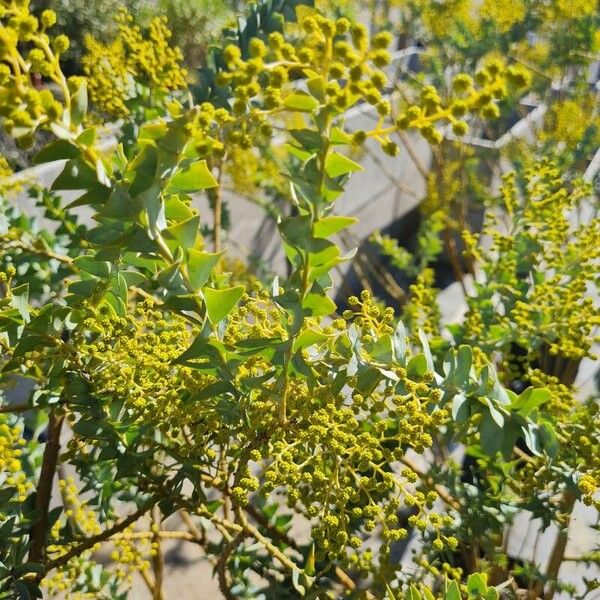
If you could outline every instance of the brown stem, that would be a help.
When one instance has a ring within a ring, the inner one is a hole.
[[[215,568],[218,578],[219,588],[226,600],[237,600],[236,596],[230,590],[232,584],[231,579],[227,570],[227,564],[230,557],[233,552],[237,547],[247,536],[246,531],[242,530],[226,545],[218,560]]]
[[[404,145],[406,149],[408,154],[422,177],[426,180],[428,175],[428,170],[421,160],[419,156],[413,146],[408,135],[402,131],[398,131],[398,134]]]
[[[464,274],[460,265],[456,243],[451,234],[449,228],[445,228],[443,234],[445,247],[449,257],[450,262],[455,278],[460,284],[465,298],[469,297],[464,281]]]
[[[568,542],[569,527],[572,513],[576,499],[575,495],[569,491],[566,491],[560,503],[559,512],[565,517],[565,521],[559,531],[550,555],[546,572],[546,577],[548,584],[548,588],[546,592],[543,596],[544,600],[552,600],[556,590],[559,571],[561,566],[564,561],[566,547]],[[543,590],[543,582],[540,590],[538,587],[538,596]]]
[[[60,437],[64,415],[58,416],[53,410],[49,415],[48,428],[48,436],[44,451],[41,470],[36,491],[35,507],[38,512],[38,518],[31,529],[31,544],[29,552],[29,562],[40,562],[44,559],[48,525],[48,515],[52,489],[60,448]]]
[[[182,519],[187,527],[189,532],[196,538],[198,539],[201,544],[204,544],[206,540],[206,531],[202,526],[202,529],[198,527],[191,517],[188,512],[183,509],[180,509],[179,513]]]
[[[214,249],[212,250],[216,253],[220,252],[221,248],[222,207],[222,203],[221,194],[217,191],[215,195],[214,214],[214,222],[213,243]]]
[[[218,254],[221,250],[222,216],[222,188],[221,183],[223,171],[222,164],[222,160],[218,167],[217,186],[210,190],[210,196],[213,203],[213,252]]]
[[[155,590],[155,585],[148,570],[148,569],[145,568],[138,571],[147,588],[150,593],[153,593],[154,588]]]
[[[227,458],[225,450],[222,444],[220,448],[219,469],[220,475],[226,483],[228,479],[228,471]],[[230,520],[230,504],[228,495],[224,489],[222,493],[222,497],[223,505],[222,504],[223,515],[226,520]]]

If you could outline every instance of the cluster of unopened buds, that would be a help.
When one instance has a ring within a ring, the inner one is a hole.
[[[13,136],[21,147],[28,147],[33,141],[33,134],[39,126],[58,121],[62,117],[65,103],[71,92],[71,87],[60,70],[59,63],[60,56],[69,48],[69,40],[64,34],[51,38],[47,32],[56,23],[56,14],[47,8],[39,18],[30,14],[27,3],[21,2],[0,4],[0,90],[3,100],[0,110],[0,121],[4,129]],[[39,90],[33,85],[32,74],[39,74],[52,80],[62,89],[59,96],[48,89]],[[22,54],[25,47],[29,48],[26,54]]]

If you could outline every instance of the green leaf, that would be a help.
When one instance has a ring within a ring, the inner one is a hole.
[[[323,239],[311,241],[309,248],[308,261],[310,267],[317,267],[329,264],[340,256],[340,249],[333,243]]]
[[[319,107],[319,102],[312,96],[302,92],[294,92],[286,97],[283,103],[286,108],[303,112],[309,112],[313,111]]]
[[[167,289],[172,290],[176,290],[183,286],[183,280],[180,272],[178,263],[173,263],[158,273],[157,278],[158,282]]]
[[[10,501],[17,491],[15,487],[3,487],[0,491],[0,506],[3,506]]]
[[[156,147],[151,143],[147,143],[128,166],[126,176],[130,182],[129,192],[131,196],[135,196],[149,188],[153,184],[158,164],[158,153]]]
[[[291,154],[299,159],[300,161],[305,162],[314,155],[314,153],[302,149],[295,146],[291,144],[284,144],[283,147],[286,150]]]
[[[194,289],[200,289],[209,279],[211,273],[218,262],[221,255],[220,253],[211,253],[190,249],[188,252],[188,263],[187,261],[189,279]]]
[[[214,366],[222,364],[222,358],[218,349],[213,345],[208,343],[209,341],[205,338],[198,336],[192,343],[189,348],[173,361],[176,364],[184,364],[193,366],[197,364],[199,359],[201,364],[208,364]]]
[[[486,398],[487,403],[490,414],[493,419],[500,428],[504,427],[505,420],[504,415],[494,405],[493,401]]]
[[[483,595],[487,590],[487,584],[486,577],[482,574],[478,573],[474,573],[469,576],[467,582],[467,588],[469,595],[475,597]]]
[[[343,216],[328,216],[315,222],[313,231],[316,238],[326,238],[333,234],[338,232],[358,222],[358,218]]]
[[[399,321],[396,329],[393,335],[393,342],[394,346],[395,360],[403,364],[405,359],[407,347],[406,340],[407,335],[406,333],[406,329],[403,322]]]
[[[318,342],[323,341],[328,339],[328,336],[319,331],[312,329],[308,329],[301,332],[294,341],[293,350],[295,352],[306,347],[308,347]]]
[[[444,596],[444,600],[461,600],[461,595],[460,590],[456,581],[452,580],[448,585]]]
[[[555,429],[554,429],[553,425],[547,422],[540,423],[540,425],[538,433],[542,447],[551,458],[555,458],[558,454],[559,448],[559,444]]]
[[[414,584],[411,584],[409,588],[407,596],[407,600],[422,600],[422,595]]]
[[[172,225],[163,231],[163,236],[167,245],[173,252],[177,246],[186,250],[193,247],[195,244],[198,232],[200,219],[199,215],[196,215],[191,218],[179,223]]]
[[[209,320],[214,324],[218,323],[224,319],[235,307],[241,298],[245,291],[245,287],[242,285],[220,290],[209,288],[205,288],[204,293]]]
[[[101,205],[105,203],[111,194],[111,189],[104,186],[100,186],[89,189],[88,191],[66,206],[68,209],[86,205]]]
[[[467,398],[464,392],[460,392],[455,395],[452,401],[452,417],[457,423],[461,423],[465,422],[468,417],[470,413]]]
[[[295,568],[292,572],[292,582],[293,586],[300,596],[304,596],[306,592],[305,587],[299,583],[299,579],[301,572],[299,569]]]
[[[326,97],[326,93],[325,82],[323,76],[317,76],[313,77],[307,81],[307,86],[312,96],[320,101],[324,101]]]
[[[99,211],[97,215],[98,219],[115,219],[125,221],[131,221],[141,223],[141,216],[143,208],[143,204],[141,198],[132,199],[129,195],[127,191],[121,184],[117,184],[113,189],[109,197]]]
[[[30,562],[21,564],[14,569],[14,575],[19,577],[25,574],[32,573],[38,573],[45,574],[45,569],[43,565],[38,563]]]
[[[353,143],[353,140],[351,136],[347,134],[344,130],[338,127],[333,127],[331,131],[330,140],[331,144],[345,145],[349,145]]]
[[[504,427],[499,427],[488,410],[483,412],[483,418],[479,427],[481,449],[490,457],[494,457],[497,452],[501,452],[505,460],[509,460],[514,445],[522,433],[521,428],[511,421],[505,422]]]
[[[29,322],[30,318],[29,306],[28,302],[29,296],[29,284],[23,284],[17,287],[16,287],[11,290],[11,297],[10,304],[19,312],[25,323]]]
[[[317,131],[309,129],[293,129],[288,132],[294,139],[299,142],[304,150],[313,151],[322,149],[323,145],[323,139],[320,133]]]
[[[407,372],[409,377],[413,377],[422,378],[428,371],[428,363],[427,358],[424,353],[418,353],[412,357],[408,362],[407,367]]]
[[[193,209],[192,209],[186,201],[180,198],[186,198],[186,196],[171,196],[165,200],[165,207],[164,209],[166,218],[172,221],[182,221],[192,217],[198,213]]]
[[[49,143],[34,156],[34,164],[40,164],[59,160],[76,158],[80,156],[81,152],[78,146],[69,140],[63,139],[58,139]]]
[[[359,164],[345,156],[336,152],[332,152],[327,157],[325,167],[326,172],[329,177],[336,177],[350,173],[363,170],[363,167]]]
[[[87,112],[88,105],[87,82],[82,78],[81,83],[75,93],[71,95],[70,113],[71,123],[76,126],[81,124]]]
[[[74,259],[73,263],[75,267],[81,271],[102,278],[107,278],[110,273],[110,262],[97,260],[93,256],[85,255]]]
[[[326,295],[322,293],[311,292],[302,300],[302,308],[311,316],[325,316],[330,314],[335,311],[337,307],[334,301]]]
[[[512,404],[511,408],[518,411],[522,416],[527,416],[536,408],[548,402],[551,398],[551,394],[549,390],[545,388],[537,388],[529,387],[522,392]]]
[[[211,188],[217,187],[218,183],[207,166],[206,160],[199,160],[180,170],[172,177],[166,190],[166,194],[191,193]]]
[[[460,387],[465,387],[468,383],[472,364],[473,356],[471,347],[467,345],[460,345],[456,354],[456,370],[454,375],[455,383]]]
[[[97,132],[96,127],[89,127],[82,132],[77,138],[77,142],[83,145],[88,146],[93,146],[96,140],[97,136]]]
[[[207,399],[216,397],[226,393],[231,393],[235,394],[237,390],[229,381],[218,381],[208,385],[193,395],[187,402],[199,402]]]
[[[98,180],[96,168],[80,157],[71,159],[67,162],[63,170],[55,180],[50,188],[53,190],[85,190],[98,187],[105,188]]]
[[[435,597],[432,592],[428,587],[424,587],[422,590],[422,593],[425,598],[425,600],[435,600]]]
[[[294,216],[283,219],[278,226],[284,241],[292,247],[301,248],[303,249],[308,247],[311,239],[311,221],[309,216]]]

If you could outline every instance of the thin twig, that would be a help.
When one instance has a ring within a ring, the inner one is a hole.
[[[97,544],[106,541],[115,535],[121,532],[137,521],[139,518],[149,511],[154,504],[156,500],[153,498],[133,513],[112,527],[96,535],[90,537],[71,547],[71,549],[59,557],[46,563],[43,571],[36,576],[35,580],[39,583],[45,574],[52,570],[57,569],[67,564],[73,558],[92,548]]]
[[[240,531],[232,540],[227,543],[220,556],[217,562],[215,569],[217,573],[219,588],[226,600],[237,600],[236,596],[231,591],[232,582],[227,569],[227,564],[230,557],[233,552],[242,541],[247,537],[247,533],[244,531]]]
[[[447,505],[456,510],[460,510],[460,504],[456,499],[452,497],[446,489],[440,485],[433,485],[434,488],[438,495]],[[433,484],[433,480],[414,463],[409,459],[405,457],[398,459],[413,471],[423,481],[429,484]]]
[[[161,514],[158,506],[154,506],[152,510],[152,529],[153,534],[152,541],[153,547],[152,560],[152,564],[154,572],[154,579],[153,600],[163,600],[163,594],[162,590],[164,574],[164,559],[162,550],[160,530],[161,520]]]

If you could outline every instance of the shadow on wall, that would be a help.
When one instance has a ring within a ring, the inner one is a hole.
[[[365,279],[375,296],[381,299],[386,305],[398,310],[402,303],[401,296],[408,291],[415,278],[393,265],[391,259],[382,253],[377,245],[366,239],[359,246],[356,257],[339,286],[335,299],[340,312],[349,308],[347,300],[350,295],[358,296],[365,287]],[[416,206],[386,227],[381,229],[381,233],[396,240],[399,245],[413,254],[418,254],[418,236],[423,217],[420,208]],[[448,253],[445,248],[434,262],[429,265],[435,272],[435,287],[442,290],[457,281]],[[483,208],[476,207],[468,212],[471,231],[480,232],[483,225],[484,213]],[[460,257],[465,248],[459,232],[453,232],[452,237],[457,251]],[[463,272],[467,272],[467,264],[461,260]]]

